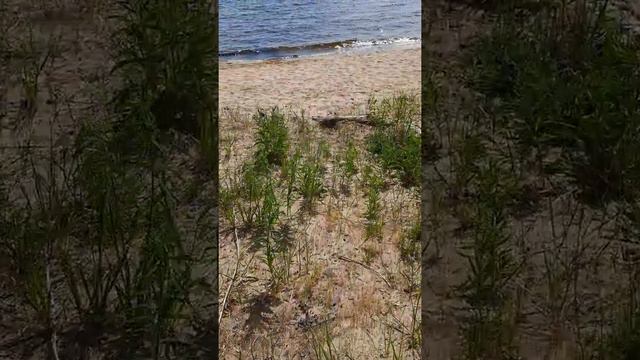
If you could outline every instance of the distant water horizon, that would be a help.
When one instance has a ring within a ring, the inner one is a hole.
[[[406,45],[419,45],[421,32],[421,3],[416,0],[395,1],[385,0],[374,1],[370,0],[280,1],[241,1],[221,0],[219,10],[220,56],[222,60],[253,60],[289,58],[336,51],[374,48],[381,46]]]

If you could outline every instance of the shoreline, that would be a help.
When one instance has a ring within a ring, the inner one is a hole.
[[[384,96],[399,92],[419,93],[421,81],[421,50],[419,44],[415,46],[372,46],[373,50],[337,52],[300,57],[292,59],[253,60],[245,61],[219,61],[219,111],[236,110],[246,114],[254,112],[259,108],[266,108],[275,106],[290,107],[297,111],[302,110],[309,116],[326,115],[334,112],[349,113],[358,112],[371,96]]]
[[[220,53],[218,57],[220,63],[229,62],[246,62],[280,60],[292,60],[310,57],[327,55],[386,51],[398,48],[420,48],[422,39],[411,37],[409,38],[401,38],[359,41],[361,40],[352,39],[327,43],[301,45],[297,46],[285,46],[276,48],[254,49],[248,50],[228,51]]]

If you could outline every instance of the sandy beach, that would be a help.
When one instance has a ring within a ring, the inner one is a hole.
[[[288,60],[245,62],[220,62],[219,85],[219,101],[220,109],[230,108],[248,112],[255,111],[256,107],[289,106],[299,110],[303,108],[308,115],[325,115],[329,113],[349,111],[365,103],[371,95],[388,95],[398,91],[418,92],[420,85],[420,70],[421,60],[419,48],[396,48],[383,51],[367,52],[338,53]]]
[[[234,359],[250,354],[273,358],[300,359],[316,358],[313,352],[326,345],[317,341],[325,337],[325,330],[330,333],[332,352],[354,359],[378,358],[392,342],[397,349],[403,348],[405,359],[418,358],[417,348],[411,345],[419,306],[416,299],[419,280],[417,268],[401,260],[400,249],[408,231],[416,221],[419,199],[415,188],[405,188],[389,174],[380,175],[388,185],[380,194],[380,219],[384,219],[379,239],[367,239],[368,183],[364,182],[364,168],[377,165],[364,143],[375,128],[349,122],[332,129],[325,129],[312,122],[305,122],[294,116],[286,119],[293,153],[300,150],[305,159],[312,159],[323,147],[331,150],[321,155],[322,171],[317,177],[325,190],[312,211],[303,210],[301,200],[296,201],[290,215],[286,201],[282,199],[282,211],[278,221],[290,238],[290,249],[282,256],[288,274],[284,285],[274,290],[270,272],[265,264],[263,251],[252,248],[253,237],[250,233],[236,234],[228,218],[220,217],[219,260],[221,294],[231,288],[220,325],[220,358]],[[260,107],[278,106],[294,112],[305,111],[305,118],[316,115],[362,113],[370,97],[382,98],[400,92],[419,96],[421,56],[419,48],[389,48],[382,51],[336,53],[288,60],[220,63],[219,96],[221,115],[219,128],[221,155],[220,166],[221,192],[229,195],[238,172],[255,152],[257,127],[251,116]],[[351,141],[356,153],[357,175],[345,181],[341,165]],[[237,263],[244,271],[231,283]],[[413,120],[419,119],[419,114],[414,113]]]

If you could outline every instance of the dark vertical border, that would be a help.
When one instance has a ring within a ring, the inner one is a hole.
[[[218,219],[219,191],[219,123],[219,104],[218,100],[219,84],[219,59],[217,55],[219,52],[219,23],[218,0],[212,0],[214,37],[215,41],[212,45],[216,54],[214,68],[214,80],[213,109],[212,119],[214,124],[211,130],[215,132],[214,141],[214,146],[215,150],[214,155],[213,173],[215,186],[214,213],[214,222],[215,226],[214,243],[215,278],[213,282],[213,286],[215,299],[214,312],[214,340],[214,359],[219,359],[219,325],[218,320],[219,302],[219,263],[218,259],[219,253],[219,223]]]
[[[428,359],[428,353],[426,337],[428,336],[428,331],[425,320],[427,313],[427,297],[426,270],[425,261],[427,257],[428,234],[427,207],[427,190],[425,185],[426,177],[426,163],[428,147],[427,149],[428,142],[426,128],[426,115],[429,111],[428,104],[426,100],[427,94],[429,90],[428,86],[429,67],[427,47],[430,20],[428,10],[428,0],[422,0],[421,59],[421,139],[422,165],[422,174],[421,211],[421,242],[422,246],[421,267],[421,359]]]

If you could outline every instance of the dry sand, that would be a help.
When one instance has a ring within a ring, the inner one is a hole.
[[[265,107],[288,105],[298,109],[304,109],[308,115],[325,115],[331,112],[350,110],[366,102],[369,96],[373,94],[385,95],[397,91],[420,91],[420,48],[395,48],[382,51],[362,53],[350,53],[325,55],[289,60],[245,62],[224,62],[220,64],[219,104],[221,109],[228,108],[239,108],[244,111],[254,111],[258,106]]]

